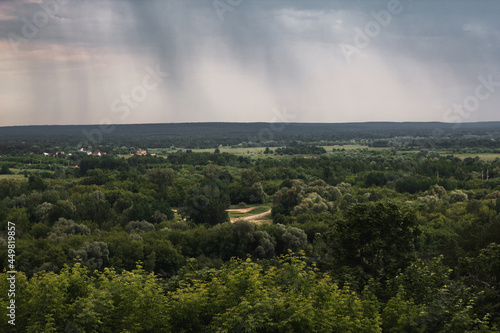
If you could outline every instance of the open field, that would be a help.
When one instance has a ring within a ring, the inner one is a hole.
[[[30,172],[36,173],[37,172],[46,172],[53,173],[53,171],[51,170],[42,169],[30,168],[21,169],[15,168],[10,168],[10,171],[14,173],[21,173],[25,171]]]
[[[13,174],[10,174],[6,175],[0,175],[0,181],[1,179],[18,180],[26,180],[29,178],[24,177],[24,175]]]
[[[256,158],[261,157],[274,156],[272,155],[264,155],[265,148],[261,147],[243,148],[234,148],[225,146],[227,147],[220,147],[219,149],[221,153],[229,153],[242,156],[252,157]],[[147,149],[150,154],[155,154],[159,156],[166,156],[169,154],[176,153],[177,149],[164,148],[152,149]],[[194,152],[206,152],[213,153],[215,149],[209,148],[211,149],[190,149]],[[187,149],[181,149],[184,151]]]
[[[266,147],[238,147],[220,146],[218,150],[222,153],[230,153],[236,155],[244,156],[252,158],[284,158],[296,155],[284,155],[264,154]],[[377,148],[379,147],[372,148],[364,145],[352,144],[346,145],[329,145],[325,146],[321,145],[329,154],[334,150],[361,150],[365,149],[372,150],[380,150],[391,149],[389,148]],[[166,156],[179,150],[175,148],[151,148],[146,150],[151,154],[155,154],[159,156]],[[206,152],[213,153],[215,149],[213,147],[208,149],[190,149],[194,152]],[[273,151],[277,148],[285,148],[284,147],[268,147]],[[129,157],[133,155],[120,155],[124,157]],[[187,149],[181,149],[185,151]],[[299,154],[300,156],[305,154]]]
[[[10,168],[11,173],[13,174],[8,174],[0,175],[0,179],[21,180],[28,180],[28,178],[24,176],[25,175],[21,173],[25,171],[25,170],[30,173],[34,173],[34,174],[42,172],[53,173],[53,171],[52,170],[32,169],[22,169]]]
[[[367,149],[371,149],[367,146],[355,144],[350,144],[348,145],[340,145],[326,146],[322,146],[328,152],[332,151],[334,149],[338,149],[343,150],[341,149],[350,150]]]

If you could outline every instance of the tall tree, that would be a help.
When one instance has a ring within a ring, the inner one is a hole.
[[[213,225],[225,222],[229,220],[228,214],[225,210],[229,208],[230,202],[229,195],[214,185],[206,185],[202,187],[194,187],[188,192],[188,196],[185,207],[181,212],[187,219],[199,224],[206,223]]]

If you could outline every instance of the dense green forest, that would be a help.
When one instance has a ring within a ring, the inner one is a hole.
[[[398,146],[431,148],[435,147],[444,148],[500,148],[500,122],[466,123],[455,124],[434,122],[422,123],[415,122],[399,123],[382,122],[364,123],[289,123],[286,114],[275,123],[202,123],[115,125],[68,125],[0,127],[0,154],[19,152],[30,153],[34,150],[67,149],[72,146],[88,146],[96,149],[103,146],[107,149],[118,149],[122,147],[135,147],[164,148],[174,146],[186,148],[216,148],[220,145],[252,147],[281,147],[293,141],[310,143],[315,142],[326,144],[333,142],[347,142],[357,140],[371,146]]]
[[[97,144],[78,145],[78,136],[64,132],[48,134],[43,127],[0,129],[0,236],[0,298],[1,332],[8,332],[9,279],[8,220],[16,224],[16,329],[20,332],[467,332],[472,331],[499,332],[500,318],[500,125],[492,123],[463,126],[454,133],[451,125],[427,124],[406,124],[352,125],[334,132],[318,124],[315,133],[306,132],[313,124],[291,124],[264,144],[247,139],[260,131],[255,123],[245,130],[218,131],[225,124],[184,126],[185,133],[143,135],[141,125],[127,138],[120,130]],[[220,145],[263,148],[259,154],[220,152]],[[253,220],[240,218],[233,210],[243,208],[266,217]],[[84,149],[102,152],[102,156],[90,155]],[[149,151],[146,155],[135,154],[140,147]],[[424,136],[440,128],[439,136]],[[194,148],[211,148],[200,153]]]

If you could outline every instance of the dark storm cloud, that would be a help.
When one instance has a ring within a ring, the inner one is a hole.
[[[388,10],[391,1],[247,0],[206,0],[134,1],[130,0],[86,1],[71,0],[64,4],[51,0],[42,1],[0,1],[0,41],[2,48],[0,59],[0,87],[7,95],[2,117],[4,124],[41,123],[98,123],[104,116],[119,122],[214,121],[271,121],[273,108],[286,107],[296,113],[295,121],[442,120],[449,106],[467,97],[477,84],[478,76],[494,75],[500,80],[498,61],[500,57],[500,22],[496,18],[500,5],[498,1],[400,1],[401,10],[363,47],[347,61],[341,45],[356,46],[356,29],[365,30],[366,24],[375,20],[373,14]],[[130,92],[146,74],[145,68],[157,65],[169,73],[168,79],[125,119],[118,119],[109,107],[115,99]],[[468,120],[498,119],[496,108],[500,94],[495,91]],[[30,38],[22,37],[27,20],[33,24],[34,16],[45,7],[50,8],[47,22]],[[11,48],[13,33],[24,38],[17,53]]]

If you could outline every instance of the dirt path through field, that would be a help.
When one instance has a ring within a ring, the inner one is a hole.
[[[248,220],[252,222],[256,222],[258,221],[254,221],[269,215],[271,213],[271,209],[267,211],[266,212],[254,215],[244,217],[232,218],[231,221],[233,223],[238,220]]]
[[[228,209],[225,211],[230,212],[235,212],[246,213],[258,207],[256,206],[254,207],[243,208],[235,209]]]

